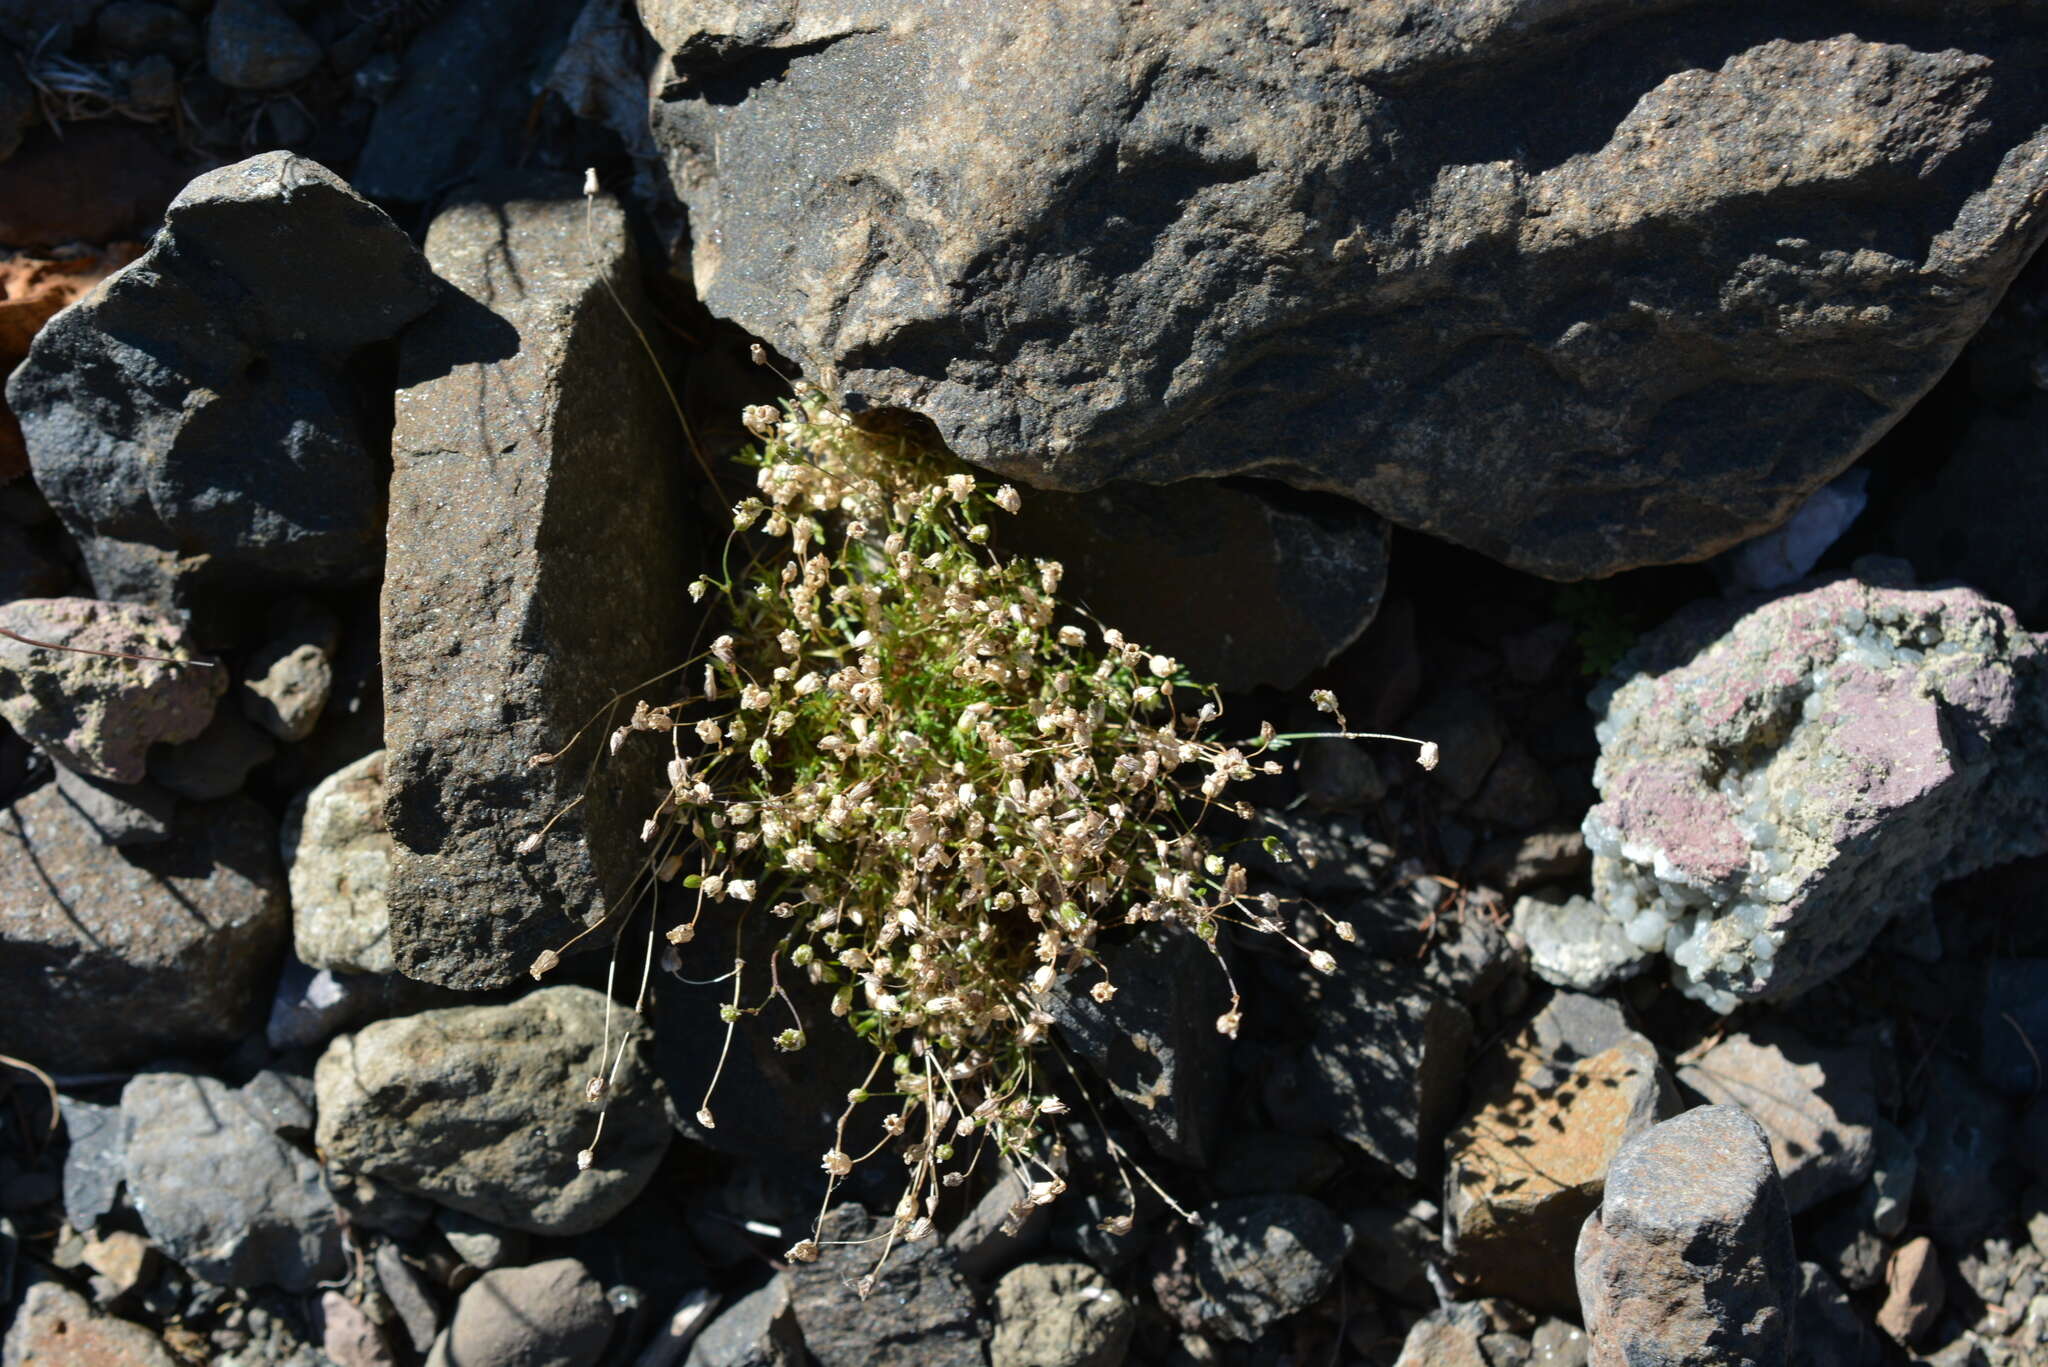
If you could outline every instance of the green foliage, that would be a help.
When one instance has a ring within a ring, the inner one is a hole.
[[[1644,627],[1640,614],[1625,606],[1612,588],[1604,584],[1591,582],[1560,585],[1553,598],[1554,610],[1574,627],[1574,638],[1579,648],[1583,675],[1600,678],[1610,671],[1634,645]]]
[[[1326,973],[1335,960],[1292,939],[1273,896],[1249,897],[1246,871],[1212,850],[1194,826],[1234,783],[1279,768],[1265,752],[1286,743],[1270,731],[1235,746],[1210,737],[1221,703],[1173,661],[1062,608],[1059,564],[1008,557],[991,549],[990,521],[1020,506],[1016,489],[992,486],[906,438],[865,431],[801,384],[792,405],[748,410],[759,494],[737,505],[722,572],[691,585],[712,611],[717,638],[680,673],[688,688],[658,704],[641,702],[610,743],[665,745],[669,788],[644,830],[652,875],[687,890],[690,915],[666,934],[673,945],[764,913],[781,926],[768,964],[734,963],[726,1036],[762,1015],[779,1048],[798,1050],[823,1023],[802,1020],[782,981],[796,972],[830,993],[831,1013],[875,1051],[866,1079],[850,1077],[848,1114],[873,1104],[907,1175],[887,1244],[929,1236],[939,1195],[980,1161],[1006,1162],[1027,1182],[1016,1218],[1059,1194],[1064,1182],[1043,1160],[1046,1117],[1064,1109],[1042,1075],[1054,991],[1087,992],[1106,1003],[1117,991],[1097,955],[1104,936],[1151,923],[1172,926],[1214,948],[1221,925],[1236,924],[1286,939]],[[823,1157],[825,1197],[860,1159],[835,1144]],[[1237,1032],[1236,986],[1217,1030]],[[697,1119],[715,1126],[714,1095],[706,1094]],[[816,1257],[816,1238],[799,1241],[790,1257]]]

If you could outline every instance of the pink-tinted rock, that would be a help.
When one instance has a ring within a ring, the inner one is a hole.
[[[1949,879],[2048,847],[2048,782],[2036,751],[2048,711],[2042,639],[2021,629],[2011,611],[1966,588],[1918,589],[1900,561],[1867,560],[1851,575],[1779,596],[1692,608],[1645,638],[1597,700],[1603,751],[1594,776],[1603,798],[1584,821],[1597,902],[1642,954],[1666,953],[1681,989],[1724,1012],[1747,1000],[1789,998],[1838,972],[1864,951],[1891,917]]]
[[[90,777],[135,784],[145,777],[145,755],[151,743],[189,741],[205,729],[226,686],[226,672],[217,667],[153,663],[39,648],[0,636],[0,716],[55,761]],[[23,599],[0,607],[0,628],[42,642],[93,650],[192,658],[185,629],[175,617],[136,605],[81,598]]]

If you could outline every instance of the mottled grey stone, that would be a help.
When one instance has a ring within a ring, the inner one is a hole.
[[[145,775],[145,755],[152,743],[190,741],[205,729],[227,684],[225,670],[206,664],[171,664],[119,659],[78,651],[107,651],[160,656],[178,660],[194,658],[187,632],[175,617],[135,605],[82,598],[23,599],[0,606],[0,628],[38,642],[77,649],[52,651],[0,636],[0,715],[17,733],[63,765],[89,777],[125,784],[139,783]]]
[[[690,216],[698,294],[856,406],[917,409],[968,460],[1048,488],[1251,474],[1357,500],[1396,521],[1560,579],[1702,556],[1768,529],[1875,440],[1941,375],[2047,230],[2048,134],[2035,93],[2044,67],[2030,8],[1851,2],[1810,21],[1751,6],[1416,0],[1348,7],[1252,0],[1002,7],[893,0],[793,0],[751,6],[641,0],[640,13],[665,53],[653,127]]]
[[[1783,1193],[1763,1129],[1735,1106],[1703,1106],[1655,1126],[1630,1142],[1612,1162],[1600,1209],[1588,1217],[1579,1236],[1575,1266],[1592,1367],[1624,1367],[1647,1362],[1680,1362],[1708,1367],[1788,1367],[1792,1360],[1794,1307],[1801,1285]]]
[[[645,856],[638,834],[660,785],[658,748],[635,746],[591,774],[586,749],[549,768],[531,761],[567,743],[616,693],[675,665],[686,656],[691,540],[686,447],[656,371],[601,276],[632,300],[638,276],[622,211],[608,199],[587,212],[574,184],[548,180],[477,190],[478,200],[442,211],[428,233],[427,255],[452,288],[439,308],[407,333],[402,349],[383,616],[389,826],[396,843],[389,890],[394,952],[402,972],[465,990],[506,985],[622,894]],[[582,798],[537,850],[517,850],[565,801]],[[602,718],[582,744],[602,744]]]
[[[210,1077],[146,1072],[128,1081],[120,1106],[126,1131],[126,1176],[130,1198],[153,1242],[189,1271],[216,1284],[241,1287],[274,1285],[301,1293],[342,1270],[343,1254],[339,1220],[315,1158],[278,1135],[276,1120],[260,1087],[232,1089]]]
[[[1896,914],[1921,902],[1940,882],[2048,847],[2048,769],[2035,754],[2048,719],[2042,639],[2021,629],[2011,612],[1966,588],[1916,589],[1903,562],[1870,558],[1846,575],[1763,600],[1699,604],[1646,636],[1595,696],[1602,752],[1593,777],[1603,799],[1584,819],[1596,902],[1638,947],[1666,952],[1680,990],[1725,1013],[1746,1000],[1790,998],[1835,974],[1864,952]]]
[[[1573,895],[1560,904],[1533,897],[1518,898],[1513,911],[1513,927],[1529,950],[1530,965],[1537,976],[1554,985],[1586,992],[1601,992],[1620,981],[1638,975],[1648,963],[1649,953],[1630,942],[1622,927],[1585,896]]]
[[[353,367],[364,347],[387,340],[434,302],[436,288],[421,254],[389,218],[324,167],[288,152],[274,150],[198,176],[177,195],[150,250],[46,325],[7,384],[8,404],[21,420],[37,483],[80,544],[99,595],[184,609],[213,589],[246,591],[250,581],[344,585],[372,579],[382,567],[386,435],[374,419],[379,403]],[[233,13],[266,0],[232,0],[215,8],[210,26],[217,31]]]
[[[598,1107],[584,1096],[588,1079],[606,1074],[604,997],[585,987],[542,988],[509,1005],[450,1007],[374,1023],[331,1043],[316,1067],[318,1145],[331,1168],[346,1174],[361,1174],[409,1194],[516,1229],[545,1234],[574,1234],[594,1229],[624,1209],[646,1187],[672,1136],[664,1092],[640,1060],[643,1026],[623,1007],[613,1010],[609,1036],[616,1051],[623,1031],[635,1037],[612,1093],[603,1138],[588,1169],[579,1170],[578,1153],[591,1144]]]
[[[692,1345],[684,1367],[804,1367],[807,1356],[794,1314],[787,1277],[779,1275],[764,1286],[739,1299],[717,1315]]]
[[[121,1067],[166,1054],[224,1048],[254,1030],[288,931],[282,873],[276,864],[274,828],[268,815],[247,800],[188,805],[179,812],[167,841],[123,848],[108,846],[54,785],[45,785],[0,811],[0,1034],[12,1052],[59,1072]]]
[[[233,89],[267,91],[285,87],[311,74],[321,62],[322,48],[295,21],[269,0],[217,0],[209,15],[206,39],[207,69],[214,79]]]
[[[141,1326],[103,1313],[58,1281],[44,1279],[29,1288],[8,1329],[0,1356],[3,1367],[41,1367],[45,1364],[89,1364],[93,1367],[178,1367],[179,1361],[160,1339]]]
[[[67,1146],[63,1166],[63,1202],[66,1222],[79,1231],[90,1232],[99,1219],[115,1207],[125,1169],[125,1136],[118,1105],[99,1105],[64,1096],[60,1101]]]

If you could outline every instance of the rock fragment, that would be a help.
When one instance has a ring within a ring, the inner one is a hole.
[[[1600,992],[1641,973],[1646,965],[1643,950],[1629,939],[1624,928],[1587,897],[1574,894],[1560,904],[1533,897],[1520,897],[1513,908],[1513,927],[1528,947],[1531,966],[1538,977],[1557,986],[1585,992]]]
[[[1601,1199],[1608,1167],[1626,1142],[1677,1109],[1676,1094],[1651,1041],[1629,1029],[1618,1008],[1602,999],[1561,992],[1517,1035],[1482,1060],[1475,1070],[1473,1113],[1446,1139],[1447,1199],[1444,1243],[1463,1279],[1484,1293],[1506,1296],[1531,1307],[1568,1312],[1578,1307],[1571,1267],[1561,1254]]]
[[[82,1297],[55,1281],[41,1281],[29,1288],[7,1332],[3,1349],[6,1367],[33,1367],[45,1363],[88,1363],[95,1367],[178,1367],[179,1360],[159,1338],[141,1326],[98,1311]]]
[[[1594,774],[1603,799],[1584,818],[1596,902],[1644,954],[1664,953],[1680,989],[1724,1012],[1747,1000],[1788,998],[1835,974],[1864,951],[1893,917],[1951,878],[2048,847],[2048,783],[2032,749],[2048,718],[2047,653],[2007,610],[1965,588],[1915,589],[1899,561],[1858,561],[1857,573],[1764,601],[1700,605],[1648,635],[1597,699],[1602,755]]]
[[[389,891],[395,956],[406,974],[466,990],[506,985],[622,895],[646,856],[638,835],[661,785],[659,748],[633,745],[591,774],[583,749],[554,766],[533,764],[597,718],[583,745],[601,745],[608,730],[600,715],[614,694],[685,659],[692,518],[687,450],[657,373],[614,298],[636,298],[637,269],[622,210],[606,198],[587,209],[575,183],[549,178],[477,189],[477,199],[442,211],[427,234],[428,258],[453,288],[438,310],[408,332],[401,349],[388,566],[383,598],[388,824],[397,843]],[[520,848],[566,801],[581,798],[538,848]]]
[[[354,370],[364,348],[389,339],[432,304],[438,290],[419,252],[391,220],[324,167],[287,152],[274,150],[198,176],[177,195],[150,250],[45,326],[7,386],[8,402],[22,422],[37,483],[82,547],[93,584],[100,596],[180,608],[204,607],[213,593],[246,588],[252,577],[284,584],[341,585],[369,580],[382,569],[386,435],[373,418],[378,406]],[[210,47],[237,17],[262,11],[289,25],[265,0],[223,0],[210,18]]]
[[[1201,1227],[1181,1229],[1154,1251],[1152,1285],[1162,1310],[1184,1331],[1232,1342],[1251,1343],[1276,1323],[1316,1303],[1333,1285],[1349,1244],[1349,1230],[1325,1205],[1307,1196],[1279,1195],[1228,1199],[1203,1208]]]
[[[125,1174],[131,1198],[153,1242],[193,1273],[219,1285],[246,1287],[272,1285],[302,1293],[342,1270],[343,1256],[339,1220],[314,1157],[280,1137],[256,1085],[234,1090],[210,1077],[146,1072],[131,1079],[123,1090],[121,1108],[127,1134]]]
[[[0,1033],[12,1052],[60,1072],[121,1067],[166,1054],[233,1045],[255,1027],[288,931],[283,878],[276,861],[274,828],[267,814],[247,800],[184,806],[165,841],[147,845],[111,848],[54,785],[45,785],[0,811]]]
[[[159,842],[169,837],[178,799],[168,791],[147,781],[131,784],[121,784],[80,774],[59,764],[55,766],[54,783],[79,816],[94,828],[106,843],[113,846],[144,845]]]
[[[1657,1125],[1628,1143],[1609,1168],[1600,1209],[1586,1219],[1574,1260],[1592,1367],[1620,1367],[1646,1358],[1757,1367],[1791,1362],[1793,1308],[1801,1284],[1782,1190],[1762,1127],[1734,1106],[1703,1106]]]
[[[217,0],[208,18],[206,39],[207,68],[213,78],[231,89],[266,91],[286,87],[312,73],[321,60],[322,48],[295,21],[269,0]]]
[[[1341,957],[1339,972],[1327,981],[1319,1013],[1321,1025],[1305,1056],[1306,1089],[1332,1131],[1412,1180],[1433,1171],[1438,1161],[1437,1145],[1462,1092],[1465,1055],[1472,1036],[1472,1018],[1460,1004],[1386,966],[1354,955]]]
[[[281,838],[292,902],[294,947],[299,959],[313,968],[341,973],[392,973],[396,966],[391,948],[387,887],[394,845],[385,822],[385,753],[380,750],[330,775],[288,807]]]
[[[1762,1126],[1770,1139],[1773,1160],[1780,1174],[1789,1211],[1796,1215],[1863,1182],[1874,1166],[1877,1104],[1870,1057],[1865,1050],[1818,1047],[1785,1026],[1761,1026],[1725,1037],[1683,1064],[1678,1080],[1711,1103],[1739,1106]]]
[[[740,1298],[717,1315],[692,1344],[684,1367],[805,1367],[807,1356],[794,1314],[788,1279],[779,1275],[764,1286]]]
[[[1118,1367],[1124,1360],[1135,1325],[1135,1312],[1123,1296],[1096,1270],[1082,1263],[1027,1263],[1006,1273],[994,1288],[994,1335],[990,1345],[990,1367]]]
[[[89,777],[130,785],[145,778],[145,755],[152,743],[188,741],[204,731],[227,684],[220,668],[116,659],[101,655],[42,649],[0,636],[0,714],[15,731],[63,765]],[[0,628],[40,642],[83,650],[155,655],[178,660],[195,658],[185,628],[173,617],[137,605],[78,598],[20,600],[0,606]]]
[[[984,1367],[987,1332],[973,1295],[939,1240],[898,1246],[880,1273],[874,1271],[879,1245],[827,1246],[816,1261],[791,1266],[791,1299],[804,1344],[821,1367]],[[828,1212],[821,1227],[820,1241],[861,1239],[878,1230],[858,1206],[845,1205]],[[872,1293],[861,1297],[857,1284],[873,1273]]]
[[[587,1169],[579,1169],[578,1153],[591,1143],[597,1108],[584,1097],[587,1081],[608,1072],[604,997],[588,988],[543,988],[509,1005],[451,1007],[375,1022],[330,1044],[316,1068],[318,1146],[333,1169],[374,1179],[404,1192],[523,1231],[562,1235],[592,1230],[623,1210],[647,1184],[671,1137],[663,1095],[641,1060],[639,1042],[626,1049],[624,1067],[611,1091],[604,1134]],[[609,1036],[615,1050],[623,1032],[637,1036],[644,1030],[625,1008],[613,1009]]]
[[[567,1257],[520,1267],[485,1272],[462,1293],[449,1324],[428,1355],[426,1367],[465,1367],[469,1364],[518,1363],[522,1367],[595,1367],[613,1333],[613,1316],[602,1286],[582,1263]]]
[[[1885,1280],[1887,1293],[1877,1317],[1878,1327],[1901,1344],[1909,1344],[1923,1335],[1940,1314],[1946,1293],[1934,1243],[1924,1235],[1907,1242],[1895,1250],[1886,1268]]]
[[[644,0],[639,12],[664,53],[652,128],[692,219],[698,295],[861,409],[915,409],[967,460],[1033,484],[1072,490],[1242,474],[1357,501],[1394,520],[1555,578],[1599,577],[1633,565],[1697,558],[1771,528],[1877,438],[1946,370],[2042,237],[2048,142],[2033,91],[2043,69],[2028,16],[1999,9],[1899,42],[1892,10],[1858,3],[1827,31],[1705,5],[1644,17],[1631,7],[1401,4],[1272,14],[1262,0],[1018,9],[992,28],[972,5],[794,2],[772,11]],[[788,307],[789,280],[806,281],[807,307]],[[1873,242],[1878,218],[1901,230]]]
[[[289,619],[283,631],[262,644],[244,663],[239,702],[245,714],[282,742],[302,741],[314,730],[333,690],[332,656],[337,642],[337,623],[325,610],[300,612]]]

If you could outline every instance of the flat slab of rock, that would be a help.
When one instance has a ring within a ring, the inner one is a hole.
[[[417,249],[389,217],[316,162],[277,150],[200,175],[178,193],[150,250],[47,325],[7,384],[9,405],[21,419],[37,484],[81,545],[100,596],[185,607],[196,584],[246,588],[247,576],[310,584],[364,583],[381,569],[385,482],[376,407],[349,368],[362,347],[387,340],[433,303],[437,288]]]
[[[1305,1195],[1232,1198],[1203,1208],[1201,1227],[1182,1227],[1154,1250],[1151,1284],[1161,1307],[1180,1329],[1227,1341],[1249,1343],[1259,1338],[1268,1328],[1316,1303],[1333,1285],[1350,1242],[1350,1230],[1327,1206]]]
[[[258,1025],[289,930],[284,885],[270,816],[247,799],[184,806],[163,842],[122,848],[109,846],[55,784],[48,784],[0,810],[0,1033],[12,1052],[59,1072],[115,1068],[171,1053],[222,1048],[237,1042]]]
[[[661,784],[655,748],[631,747],[585,782],[588,748],[549,768],[531,764],[596,717],[584,747],[603,744],[607,700],[685,659],[691,520],[685,500],[687,449],[656,372],[600,276],[611,276],[621,297],[635,298],[637,273],[622,213],[611,200],[597,202],[589,237],[576,185],[551,180],[443,210],[427,234],[427,257],[453,290],[436,311],[407,333],[401,351],[383,626],[389,827],[397,843],[389,890],[394,951],[402,972],[449,986],[473,990],[509,984],[623,894],[645,855],[638,834]],[[583,800],[534,852],[517,849],[558,807],[581,794]]]
[[[224,668],[117,659],[77,651],[104,651],[192,659],[188,633],[176,617],[140,606],[81,598],[22,599],[0,606],[0,627],[33,640],[76,649],[50,651],[0,636],[0,715],[16,732],[64,766],[89,777],[128,785],[144,779],[146,754],[152,743],[188,741],[205,730],[228,683]]]
[[[1473,1112],[1446,1140],[1447,1194],[1444,1240],[1462,1279],[1486,1294],[1507,1296],[1527,1306],[1570,1313],[1579,1305],[1571,1268],[1563,1253],[1600,1200],[1608,1167],[1625,1142],[1678,1109],[1676,1092],[1651,1041],[1627,1027],[1619,1008],[1599,998],[1560,992],[1523,1031],[1488,1055],[1475,1069]]]
[[[558,987],[538,990],[509,1005],[444,1008],[374,1023],[331,1042],[315,1070],[319,1147],[331,1167],[520,1231],[567,1235],[593,1230],[626,1207],[648,1183],[672,1136],[661,1089],[641,1060],[639,1039],[629,1046],[592,1165],[579,1172],[577,1155],[591,1143],[598,1107],[584,1096],[588,1079],[605,1074],[605,998],[588,988]],[[611,1013],[610,1041],[616,1051],[623,1033],[645,1031],[622,1006]]]
[[[1602,799],[1584,819],[1596,902],[1643,954],[1664,953],[1680,990],[1725,1013],[1744,1001],[1792,997],[1838,972],[1865,951],[1888,922],[1945,880],[2048,848],[2048,777],[2038,753],[2048,712],[2047,651],[2006,609],[1965,588],[1915,589],[1902,562],[1867,559],[1850,575],[1763,601],[1700,605],[1646,636],[1596,698],[1602,754],[1593,775]]]
[[[1671,1361],[1733,1367],[1790,1367],[1793,1342],[1793,1309],[1802,1285],[1783,1194],[1763,1129],[1735,1106],[1704,1106],[1663,1122],[1625,1145],[1609,1169],[1600,1209],[1588,1218],[1579,1236],[1575,1266],[1592,1367],[1623,1367],[1643,1361]]]
[[[757,333],[853,406],[914,408],[966,459],[1046,488],[1252,474],[1347,498],[1530,571],[1568,579],[1705,555],[1769,528],[1871,443],[1944,372],[2048,228],[2048,139],[2035,93],[2044,64],[2025,13],[1855,4],[1818,30],[1766,9],[1422,0],[1339,9],[1196,0],[1142,6],[1010,4],[1001,24],[945,0],[794,0],[768,7],[640,0],[640,14],[665,54],[652,127],[691,217],[697,290],[712,311]]]
[[[278,1132],[293,1128],[291,1116],[282,1125],[261,1084],[267,1073],[244,1089],[233,1089],[210,1077],[147,1072],[132,1078],[122,1092],[121,1111],[126,1134],[125,1176],[130,1196],[153,1242],[190,1271],[218,1285],[245,1287],[272,1285],[302,1293],[341,1272],[344,1263],[339,1220],[317,1161]]]

